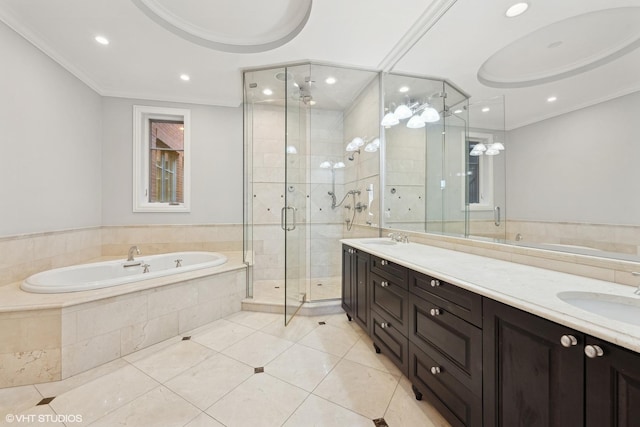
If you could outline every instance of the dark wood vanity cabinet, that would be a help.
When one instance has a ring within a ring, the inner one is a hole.
[[[587,357],[585,361],[586,382],[585,427],[615,426],[626,427],[640,427],[640,358],[639,354],[598,339],[587,337],[585,346],[589,346],[589,354],[594,357]]]
[[[431,402],[453,426],[482,426],[482,332],[481,328],[482,306],[480,296],[433,277],[411,271],[409,278],[409,285],[412,295],[410,299],[409,340],[409,377],[417,398],[426,395]]]
[[[484,427],[539,426],[584,426],[584,353],[584,336],[579,332],[509,306],[485,298],[483,302],[484,325],[483,330],[484,384]]]
[[[346,245],[343,245],[342,254],[342,307],[350,320],[355,319],[360,326],[368,332],[370,325],[369,300],[369,254]]]
[[[408,342],[407,333],[409,328],[408,323],[409,318],[408,313],[408,269],[402,266],[376,256],[371,255],[370,274],[369,284],[370,290],[371,324],[370,333],[376,352],[386,354],[399,368],[407,376],[408,368]]]
[[[510,427],[515,426],[602,427],[607,426],[640,427],[640,354],[623,348],[510,306],[479,295],[432,276],[417,272],[379,257],[343,245],[343,308],[371,337],[377,352],[383,353],[393,361],[411,381],[417,399],[425,398],[454,426]]]

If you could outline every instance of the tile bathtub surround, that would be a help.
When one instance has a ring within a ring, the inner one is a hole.
[[[242,224],[206,224],[204,225],[148,225],[126,226],[104,226],[0,237],[0,252],[3,256],[0,260],[0,286],[20,281],[33,274],[50,269],[90,262],[104,256],[126,257],[129,248],[133,245],[138,245],[144,255],[182,251],[203,251],[226,252],[242,250]]]
[[[390,426],[418,425],[428,427],[449,426],[426,401],[416,401],[408,381],[384,355],[376,354],[370,341],[344,314],[294,319],[290,328],[284,327],[282,314],[239,312],[185,333],[191,340],[183,341],[178,338],[162,342],[112,363],[56,383],[0,390],[0,415],[49,413],[82,415],[82,425],[110,426],[115,425],[141,426],[161,424],[190,427],[203,426],[332,426],[336,425],[373,426],[375,420],[383,420]],[[266,360],[263,373],[254,373],[256,367],[239,360],[234,349],[239,344],[251,353],[259,354],[262,344],[252,338],[264,334],[289,342],[274,352],[274,347],[256,359]],[[341,336],[334,338],[348,348],[346,354],[341,357],[303,344],[304,338],[320,328],[329,328]],[[52,397],[56,398],[47,405],[35,406],[44,397]],[[364,393],[357,387],[369,387],[372,393]],[[163,366],[171,366],[171,372],[164,370]]]

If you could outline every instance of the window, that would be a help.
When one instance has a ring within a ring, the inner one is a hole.
[[[482,155],[478,156],[471,156],[470,152],[476,144],[481,143],[487,146],[493,143],[493,135],[489,134],[470,132],[466,139],[464,133],[462,136],[464,159],[467,174],[466,185],[462,187],[467,189],[467,200],[470,210],[480,211],[481,210],[493,210],[493,156]]]
[[[143,106],[134,106],[134,171],[133,212],[190,212],[189,174],[190,170],[190,111],[181,109]]]

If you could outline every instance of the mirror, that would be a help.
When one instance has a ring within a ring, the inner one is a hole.
[[[477,238],[505,239],[510,243],[640,262],[640,199],[637,195],[640,171],[635,164],[640,155],[636,123],[640,110],[640,0],[564,0],[561,5],[551,1],[536,2],[522,15],[511,18],[504,16],[509,3],[458,0],[394,67],[394,73],[426,74],[443,77],[470,96],[468,104],[469,141],[496,140],[503,143],[505,150],[488,161],[486,155],[471,160],[459,151],[459,162],[468,161],[464,175],[479,169],[475,177],[485,181],[467,196],[466,229],[442,227],[442,231]],[[388,166],[395,150],[387,141],[385,162]],[[390,221],[386,226],[409,230],[417,228]],[[394,187],[396,176],[392,173],[386,176],[386,187]],[[445,147],[454,148],[453,135],[447,135]],[[447,165],[450,151],[441,156],[440,161]],[[425,204],[441,205],[441,200],[436,197]],[[444,222],[460,220],[450,215]],[[428,169],[415,173],[429,176]],[[447,187],[454,176],[447,176]],[[463,172],[451,169],[453,175]]]

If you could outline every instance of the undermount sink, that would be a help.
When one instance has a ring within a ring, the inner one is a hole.
[[[362,244],[371,245],[382,245],[386,246],[395,245],[397,244],[397,242],[389,240],[362,240],[361,242]]]
[[[590,292],[582,292],[573,291],[569,292],[561,292],[557,294],[558,298],[567,303],[582,310],[614,320],[619,321],[638,326],[640,326],[640,297],[629,297]]]

